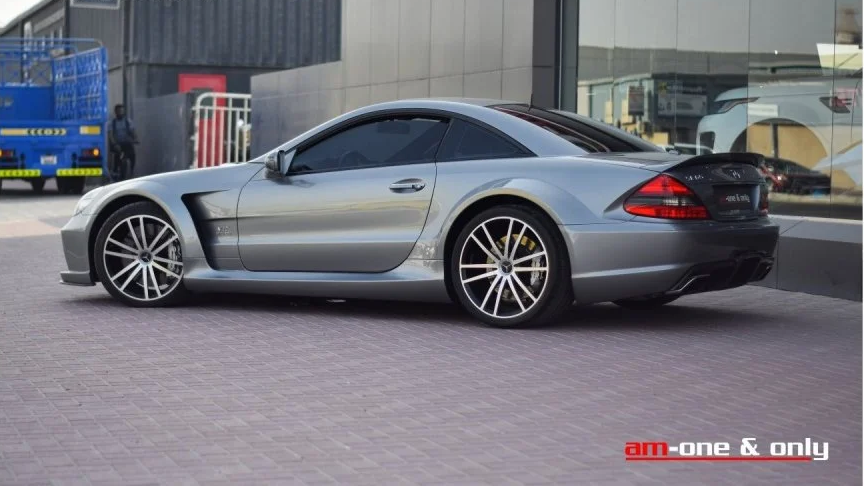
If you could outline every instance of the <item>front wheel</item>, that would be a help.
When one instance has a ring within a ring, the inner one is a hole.
[[[495,327],[512,327],[547,323],[559,317],[573,300],[567,251],[555,226],[546,215],[525,206],[508,205],[487,210],[472,218],[462,229],[454,245],[449,264],[450,284],[463,307],[477,319]]]
[[[182,281],[184,266],[179,235],[165,213],[152,202],[140,202],[128,205],[118,210],[107,219],[98,233],[93,256],[97,273],[106,290],[117,299],[127,305],[137,307],[160,307],[182,302],[188,295]]]

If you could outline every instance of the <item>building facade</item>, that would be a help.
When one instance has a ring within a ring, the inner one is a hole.
[[[257,155],[334,116],[371,103],[415,97],[470,97],[505,99],[570,110],[629,131],[668,149],[691,154],[737,151],[759,152],[767,158],[763,171],[772,188],[770,208],[783,229],[777,265],[767,282],[770,286],[861,299],[862,150],[861,145],[862,58],[861,5],[859,0],[242,0],[45,0],[1,30],[2,37],[92,37],[101,40],[109,51],[111,102],[140,103],[200,87],[252,94],[252,155]]]
[[[50,38],[94,38],[107,48],[109,64],[109,92],[111,104],[125,102],[133,111],[136,101],[197,89],[249,93],[251,75],[333,61],[339,59],[341,36],[341,0],[335,0],[124,0],[43,0],[0,30],[1,37]]]
[[[253,154],[260,154],[334,116],[371,103],[413,97],[463,97],[500,98],[565,109],[623,128],[668,149],[691,154],[737,151],[759,152],[766,157],[764,172],[771,185],[770,205],[782,232],[777,265],[765,285],[861,300],[862,157],[861,152],[861,3],[855,0],[351,0],[343,2],[339,61],[257,76],[252,81]]]

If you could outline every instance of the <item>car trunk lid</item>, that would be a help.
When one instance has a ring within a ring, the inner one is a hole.
[[[753,153],[721,153],[696,156],[664,168],[663,172],[679,180],[692,189],[707,208],[710,214],[717,220],[743,220],[759,218],[767,211],[767,189],[763,183],[764,179],[759,169],[763,159],[761,155]]]
[[[678,180],[690,188],[705,206],[713,219],[720,221],[737,221],[757,218],[767,213],[767,189],[763,183],[763,177],[759,169],[763,159],[763,155],[752,153],[722,153],[690,156],[656,153],[634,153],[630,154],[596,154],[598,159],[605,159],[611,162],[635,166],[658,173],[666,174]]]

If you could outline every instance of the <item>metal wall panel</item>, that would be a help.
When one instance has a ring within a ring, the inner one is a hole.
[[[338,60],[341,49],[341,0],[127,0],[131,8],[132,42],[130,61],[134,63],[227,66],[285,69]]]
[[[464,93],[464,75],[459,75],[434,78],[430,78],[430,97],[462,97]]]
[[[522,67],[513,69],[505,69],[502,73],[502,80],[501,95],[502,99],[516,101],[529,101],[531,97],[532,85],[533,68],[529,67]]]
[[[192,161],[193,146],[191,140],[193,123],[191,109],[192,97],[184,93],[175,93],[167,96],[133,100],[132,106],[136,113],[135,121],[138,134],[142,143],[137,146],[137,159],[134,176],[139,176],[188,169]]]
[[[347,0],[345,7],[345,35],[344,40],[345,50],[343,64],[345,84],[349,87],[368,85],[371,79],[370,64],[372,46],[371,42],[372,34],[370,26],[372,21],[372,0]]]
[[[71,8],[69,17],[70,25],[70,31],[67,35],[71,37],[91,38],[98,39],[106,48],[108,55],[108,61],[109,69],[121,66],[122,62],[122,17],[121,10],[86,8]],[[122,90],[122,84],[117,88]]]
[[[500,99],[502,96],[502,71],[498,70],[494,71],[484,72],[479,73],[465,74],[464,79],[464,96],[474,98]]]
[[[371,35],[371,43],[372,47],[370,65],[372,83],[389,83],[398,81],[399,42],[399,0],[373,0],[371,14],[372,12]]]
[[[237,93],[250,93],[252,76],[272,72],[272,70],[237,67],[221,67],[217,69],[207,66],[182,66],[160,65],[142,65],[136,67],[146,69],[146,76],[140,80],[145,84],[134,92],[134,96],[141,97],[150,97],[161,96],[177,92],[179,88],[179,74],[225,74],[227,83],[226,91]]]
[[[26,20],[32,23],[33,37],[49,37],[53,34],[58,35],[64,23],[63,1],[56,1],[38,11]]]
[[[399,8],[399,46],[398,61],[399,81],[424,79],[430,77],[431,27],[431,0],[401,0]]]
[[[532,66],[533,30],[529,26],[533,25],[533,16],[535,7],[532,3],[521,0],[505,0],[504,5],[503,30],[503,68],[507,69],[528,67]]]
[[[503,0],[466,0],[465,17],[465,44],[464,73],[480,73],[503,69],[503,29],[504,11]]]
[[[109,115],[112,116],[115,105],[123,102],[122,97],[122,85],[123,87],[122,69],[117,68],[109,71],[108,76]]]
[[[15,25],[8,26],[8,30],[3,33],[0,37],[5,38],[18,38],[23,36],[21,24],[16,23]]]
[[[433,0],[431,7],[431,40],[430,63],[430,76],[434,78],[446,76],[460,75],[464,73],[465,43],[465,0]]]

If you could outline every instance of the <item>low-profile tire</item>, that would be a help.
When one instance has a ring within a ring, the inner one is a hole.
[[[615,304],[628,309],[637,310],[648,310],[657,308],[677,300],[680,296],[658,296],[654,297],[634,298],[614,301]]]
[[[153,202],[138,202],[124,206],[109,216],[98,232],[93,252],[93,259],[98,277],[107,291],[118,300],[127,305],[135,307],[161,307],[179,304],[185,301],[189,294],[183,283],[183,264],[180,238],[170,218]]]
[[[573,296],[568,253],[557,228],[546,215],[529,207],[517,205],[506,205],[482,211],[462,227],[449,256],[449,277],[451,286],[461,305],[474,317],[494,327],[519,327],[541,325],[554,321],[573,303]]]
[[[32,191],[38,194],[42,193],[45,185],[46,180],[43,178],[34,178],[29,181],[31,185]]]

